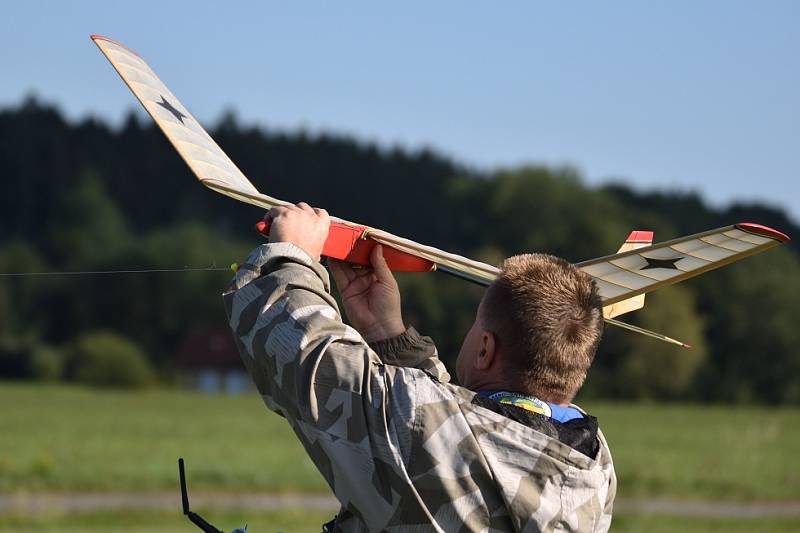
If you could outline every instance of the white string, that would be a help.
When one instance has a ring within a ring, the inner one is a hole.
[[[63,276],[86,275],[100,275],[123,274],[158,273],[192,272],[197,271],[230,271],[230,267],[206,267],[204,268],[157,269],[125,270],[89,271],[59,271],[37,272],[28,272],[0,273],[0,277],[46,276]]]

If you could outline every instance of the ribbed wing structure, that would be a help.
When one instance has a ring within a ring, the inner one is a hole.
[[[285,204],[285,202],[261,194],[222,150],[199,123],[167,87],[140,56],[127,47],[103,36],[93,35],[92,39],[187,164],[203,185],[239,200],[266,208]]]
[[[576,265],[595,279],[606,306],[682,281],[771,248],[790,239],[785,234],[758,224],[742,223],[733,225],[581,263]]]

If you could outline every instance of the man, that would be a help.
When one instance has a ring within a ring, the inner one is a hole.
[[[318,262],[330,226],[327,212],[301,204],[271,210],[270,243],[255,249],[223,297],[240,354],[268,408],[285,417],[342,505],[330,531],[604,531],[609,528],[616,481],[608,447],[594,419],[569,403],[583,382],[603,328],[600,301],[590,278],[564,261],[547,256],[519,256],[506,261],[501,277],[487,290],[456,362],[460,387],[452,384],[431,340],[404,326],[400,313],[400,294],[378,246],[373,250],[370,269],[355,269],[343,263],[330,264],[352,327],[343,324],[330,290],[327,272]]]

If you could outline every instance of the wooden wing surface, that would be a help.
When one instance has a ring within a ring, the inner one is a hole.
[[[578,267],[592,276],[597,284],[605,307],[693,277],[771,248],[789,240],[788,236],[776,230],[753,223],[740,223],[593,260],[577,263]]]
[[[127,47],[107,37],[93,35],[92,39],[159,127],[202,184],[216,191],[242,201],[268,209],[286,202],[261,194],[140,56]]]

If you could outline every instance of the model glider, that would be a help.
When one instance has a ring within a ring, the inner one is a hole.
[[[643,307],[645,293],[673,284],[766,250],[789,240],[788,236],[776,230],[754,223],[741,223],[653,245],[652,232],[634,231],[617,254],[583,262],[576,265],[595,279],[604,304],[604,316],[609,323],[683,346],[688,346],[668,337],[617,321],[614,317]],[[140,56],[124,45],[103,36],[91,35],[93,40],[202,184],[215,191],[246,203],[267,209],[289,203],[260,193]],[[417,272],[440,271],[487,286],[501,272],[497,267],[399,237],[379,229],[332,217],[331,229],[322,255],[363,265],[369,264],[369,253],[376,244],[382,244],[387,262],[392,270]],[[268,236],[267,222],[261,222],[257,229]]]

